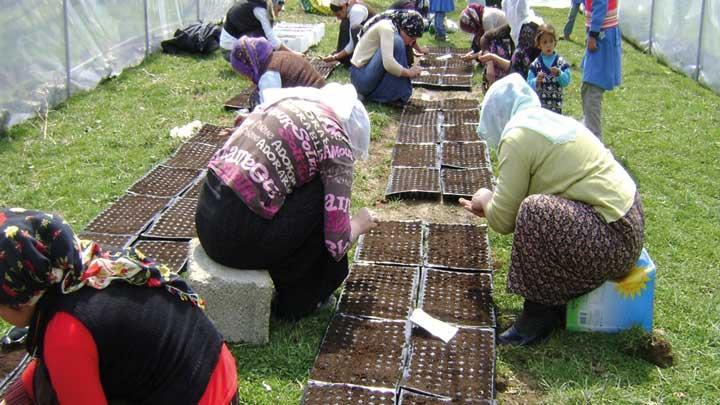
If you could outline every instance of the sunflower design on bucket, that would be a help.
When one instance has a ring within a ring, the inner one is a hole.
[[[632,299],[641,294],[642,291],[647,288],[647,284],[650,279],[647,273],[649,269],[645,267],[634,266],[631,272],[621,280],[615,283],[615,287],[618,293],[627,299],[628,298]]]

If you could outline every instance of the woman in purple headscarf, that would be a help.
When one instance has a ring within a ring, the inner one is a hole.
[[[260,37],[250,37],[244,36],[236,41],[230,56],[231,64],[234,70],[251,80],[258,87],[254,98],[254,102],[262,102],[262,92],[269,88],[306,87],[322,88],[326,82],[305,58],[292,52],[274,50],[271,44],[267,39]]]

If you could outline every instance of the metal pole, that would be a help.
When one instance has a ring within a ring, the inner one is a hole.
[[[149,25],[148,4],[147,0],[143,0],[144,12],[145,33],[145,37],[146,57],[150,54],[150,40]]]
[[[652,54],[653,36],[654,23],[655,13],[655,0],[651,1],[650,17],[649,36],[648,53]]]
[[[71,94],[71,68],[70,51],[69,32],[68,9],[68,0],[63,0],[64,30],[65,52],[66,83],[66,95],[68,99]]]
[[[697,51],[696,66],[694,77],[695,80],[698,81],[701,68],[702,44],[705,19],[705,13],[707,4],[707,0],[702,0],[701,12],[700,19],[701,19],[700,24],[699,30]]]

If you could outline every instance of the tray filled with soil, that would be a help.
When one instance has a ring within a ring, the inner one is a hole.
[[[443,125],[456,125],[471,124],[476,125],[479,121],[479,109],[467,109],[465,110],[448,110],[444,111],[444,116]]]
[[[200,193],[200,189],[201,189],[205,181],[206,177],[206,171],[202,171],[189,188],[181,194],[181,197],[188,198],[199,198]]]
[[[157,263],[166,265],[171,272],[178,273],[183,271],[188,258],[189,242],[185,241],[146,240],[142,240],[136,242],[133,246],[146,256],[152,258]]]
[[[400,120],[400,125],[408,125],[425,126],[432,127],[438,125],[439,115],[438,111],[434,110],[427,110],[405,109],[401,115]]]
[[[326,62],[321,59],[317,58],[309,61],[313,67],[323,79],[327,79],[336,67],[340,65],[340,63],[336,61],[332,62]]]
[[[169,160],[163,163],[167,166],[180,168],[205,169],[212,157],[219,148],[219,147],[202,143],[189,142],[182,145]]]
[[[325,384],[313,381],[309,381],[304,391],[301,405],[327,405],[331,404],[335,405],[354,404],[383,405],[395,405],[395,389],[382,389],[359,386],[351,386],[344,384]]]
[[[22,374],[30,363],[32,358],[25,349],[24,344],[20,349],[7,352],[0,352],[0,400],[4,398],[9,388],[17,381],[21,378]]]
[[[460,197],[469,198],[480,188],[494,189],[494,179],[490,168],[460,169],[452,169],[448,168],[442,170],[443,182],[443,197],[456,198]]]
[[[420,266],[423,260],[422,243],[422,223],[418,221],[381,221],[377,226],[359,238],[355,255],[355,262],[369,262],[381,264],[395,264],[413,266]]]
[[[447,75],[443,76],[442,87],[447,90],[459,90],[470,91],[472,86],[472,76],[458,76]]]
[[[438,146],[434,143],[420,144],[398,143],[393,147],[392,160],[392,167],[420,167],[437,168],[439,163],[437,150]]]
[[[418,98],[411,98],[408,103],[405,107],[405,109],[426,110],[438,110],[442,109],[443,104],[443,100],[439,99],[434,99],[430,100]]]
[[[191,138],[190,138],[188,142],[202,143],[218,147],[222,147],[229,138],[231,134],[231,128],[217,126],[210,124],[204,124],[197,134]]]
[[[350,384],[395,389],[401,377],[404,362],[407,322],[383,321],[364,319],[341,315],[336,315],[329,324],[309,378],[321,382]]]
[[[130,187],[128,191],[136,194],[157,196],[164,197],[173,197],[185,190],[200,173],[199,169],[169,167],[162,165],[158,165]]]
[[[255,107],[253,100],[253,96],[257,88],[253,85],[245,89],[235,96],[231,98],[224,103],[224,108],[227,110],[235,110],[246,109],[250,111]]]
[[[424,268],[421,284],[419,307],[432,316],[443,321],[460,326],[471,327],[480,327],[495,328],[495,318],[492,297],[492,276],[488,273],[465,273],[435,269]]]
[[[478,100],[474,99],[460,98],[451,98],[443,100],[442,109],[446,111],[449,110],[453,110],[478,109],[480,104]]]
[[[440,46],[429,46],[427,50],[427,54],[434,55],[432,54],[437,54],[441,55],[450,54],[455,57],[463,55],[468,53],[471,50],[467,48],[460,48]]]
[[[419,328],[412,328],[410,356],[408,367],[404,373],[402,387],[424,393],[448,398],[464,403],[477,403],[475,401],[493,401],[495,365],[495,337],[493,329],[473,329],[461,328],[448,344]]]
[[[163,212],[160,216],[143,235],[150,238],[173,239],[189,239],[197,237],[195,222],[195,214],[197,207],[198,199],[192,198],[177,198],[167,210]]]
[[[483,402],[483,401],[462,402],[457,400],[452,400],[448,398],[428,395],[415,392],[404,389],[401,389],[397,404],[400,405],[458,405],[462,404],[465,405],[476,405],[483,404],[491,405],[492,401]]]
[[[395,196],[401,198],[439,198],[441,193],[439,170],[427,168],[417,168],[393,167],[390,176],[385,195],[387,197]]]
[[[119,251],[128,246],[136,239],[137,235],[129,235],[131,234],[120,235],[91,232],[83,232],[78,233],[79,238],[82,239],[91,240],[99,244],[102,249],[108,251]]]
[[[406,320],[414,305],[416,291],[420,271],[418,267],[388,266],[369,264],[354,264],[346,281],[336,312],[354,316],[387,319]]]
[[[150,221],[169,203],[171,199],[166,197],[156,197],[126,194],[92,220],[85,230],[87,232],[102,233],[120,235],[136,235],[143,231]]]
[[[487,145],[485,141],[476,141],[474,142],[444,142],[442,145],[442,166],[446,167],[461,168],[473,168],[490,167],[491,162]]]
[[[490,255],[487,225],[429,223],[426,229],[426,251],[425,266],[474,271],[491,271],[492,267]]]
[[[460,142],[473,141],[477,141],[481,140],[477,132],[477,124],[463,124],[461,125],[451,125],[447,126],[445,125],[441,127],[443,136],[441,137],[445,141],[451,141]]]
[[[410,125],[401,125],[398,128],[396,143],[436,143],[440,141],[437,125],[420,126]]]

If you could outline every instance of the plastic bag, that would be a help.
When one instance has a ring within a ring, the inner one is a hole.
[[[305,12],[314,14],[330,16],[334,15],[330,8],[330,0],[301,0],[301,3]]]

